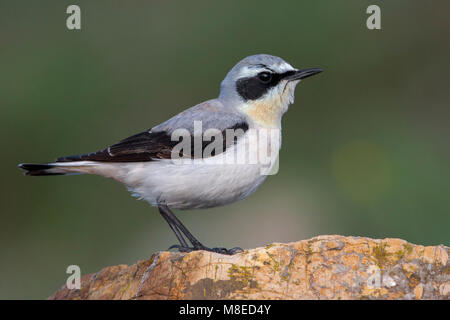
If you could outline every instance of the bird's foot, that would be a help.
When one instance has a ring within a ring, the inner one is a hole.
[[[230,249],[222,248],[223,247],[210,248],[206,248],[206,247],[204,248],[199,250],[204,250],[214,252],[221,254],[229,255],[233,255],[237,253],[245,251],[243,249],[239,247],[235,247]]]
[[[220,247],[210,248],[204,246],[186,247],[179,245],[173,245],[168,249],[178,249],[179,252],[189,252],[202,250],[222,254],[229,255],[233,255],[237,253],[245,251],[242,248],[236,247],[229,249],[224,248]]]
[[[169,247],[168,250],[175,249],[176,249],[180,252],[191,252],[196,250],[195,248],[191,247],[187,247],[179,245],[173,245]]]

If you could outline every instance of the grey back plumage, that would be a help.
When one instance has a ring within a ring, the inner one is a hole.
[[[246,122],[246,119],[243,114],[240,114],[237,110],[233,111],[228,108],[218,99],[215,99],[206,101],[188,109],[178,114],[166,121],[156,126],[151,129],[152,132],[164,131],[170,134],[177,129],[186,129],[193,134],[194,128],[194,121],[201,121],[203,131],[210,129],[217,129],[221,131],[234,126],[240,123]]]

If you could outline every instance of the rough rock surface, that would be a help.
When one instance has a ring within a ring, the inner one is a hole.
[[[428,246],[414,245],[400,239],[389,239],[377,240],[359,237],[329,236],[319,236],[311,239],[285,244],[275,243],[264,247],[248,250],[232,256],[223,255],[202,251],[188,253],[166,252],[155,253],[148,260],[140,261],[132,266],[123,265],[107,267],[97,273],[82,276],[81,289],[68,289],[65,285],[48,299],[450,299],[450,281],[449,248],[444,246]]]

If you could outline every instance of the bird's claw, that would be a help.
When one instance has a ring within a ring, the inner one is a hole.
[[[222,248],[216,248],[208,249],[211,251],[223,254],[229,255],[233,255],[237,253],[245,251],[241,248],[239,247],[235,247],[230,249]]]
[[[173,245],[169,247],[168,250],[175,249],[176,249],[180,252],[190,252],[196,250],[192,247],[186,247],[179,245]]]
[[[245,251],[242,248],[236,247],[229,249],[228,249],[221,247],[209,248],[204,246],[192,247],[186,247],[179,245],[173,245],[169,247],[169,250],[174,249],[178,249],[179,252],[189,252],[201,250],[218,253],[221,254],[229,255],[233,255],[237,253]]]

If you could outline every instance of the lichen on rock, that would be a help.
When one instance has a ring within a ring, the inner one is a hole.
[[[63,287],[48,299],[449,299],[450,283],[449,248],[444,246],[428,246],[414,245],[400,239],[388,239],[378,240],[360,237],[334,236],[320,236],[307,240],[284,244],[276,243],[264,247],[248,250],[231,256],[203,251],[197,251],[188,253],[170,252],[159,252],[152,255],[150,259],[139,262],[130,266],[122,265],[104,268],[97,273],[83,276],[80,290]]]

